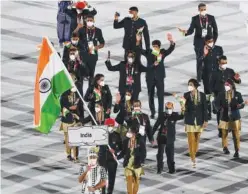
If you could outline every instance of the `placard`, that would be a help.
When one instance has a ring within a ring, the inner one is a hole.
[[[104,145],[108,145],[108,133],[107,126],[85,126],[81,127],[70,127],[68,130],[68,141],[70,146],[89,146]]]

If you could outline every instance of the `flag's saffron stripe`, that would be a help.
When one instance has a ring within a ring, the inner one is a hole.
[[[43,38],[42,45],[39,58],[38,61],[36,79],[35,85],[34,102],[34,124],[35,126],[39,126],[40,124],[40,109],[41,111],[40,104],[40,90],[39,83],[41,74],[42,76],[43,71],[48,63],[49,63],[49,59],[51,54],[52,54],[52,51],[48,43],[46,38]]]

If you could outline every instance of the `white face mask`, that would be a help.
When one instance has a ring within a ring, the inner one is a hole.
[[[92,27],[94,24],[94,22],[89,21],[88,23],[87,21],[87,26],[90,27]]]
[[[71,42],[73,45],[77,45],[78,44],[78,40],[71,40]]]
[[[133,14],[130,13],[127,15],[131,18],[133,18]]]
[[[171,115],[173,111],[173,109],[167,109],[166,112]]]
[[[104,85],[105,87],[105,82],[103,81],[102,81],[98,84],[103,87]]]
[[[76,10],[78,14],[82,13],[82,10],[78,9],[76,9]]]
[[[232,89],[231,88],[230,86],[229,86],[225,86],[225,90],[226,92]]]
[[[94,167],[95,166],[97,165],[97,159],[90,159],[89,163],[90,161],[90,166]]]
[[[201,17],[202,16],[205,16],[207,13],[207,11],[204,11],[200,12]]]
[[[227,68],[227,64],[223,65],[221,65],[221,68],[225,70]]]
[[[139,107],[134,107],[134,112],[140,112],[141,110],[141,108]]]
[[[127,138],[132,138],[132,136],[133,136],[131,132],[127,132],[126,135]]]
[[[190,92],[194,90],[194,87],[192,86],[188,86],[188,91],[190,91]]]
[[[207,45],[212,48],[214,44],[214,42],[212,42]]]
[[[125,98],[126,101],[130,101],[131,100],[131,96],[126,95]]]
[[[101,108],[97,107],[95,109],[96,114],[97,113],[101,111]]]
[[[73,93],[76,92],[76,88],[74,87],[72,87],[71,89],[71,93],[72,91]]]
[[[133,58],[132,57],[128,57],[128,63],[131,64],[133,63]]]
[[[110,132],[111,134],[114,130],[114,128],[112,127],[108,127],[109,134]]]
[[[76,57],[75,55],[70,55],[70,60],[75,61]]]

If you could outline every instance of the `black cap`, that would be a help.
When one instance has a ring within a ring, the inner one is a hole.
[[[134,6],[129,8],[130,11],[134,11],[138,12],[138,8]]]

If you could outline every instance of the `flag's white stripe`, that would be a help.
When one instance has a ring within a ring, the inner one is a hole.
[[[50,56],[49,61],[45,68],[44,69],[39,81],[46,79],[47,79],[51,82],[52,79],[56,74],[64,69],[64,65],[62,61],[59,57],[57,53],[58,52],[53,52]],[[52,91],[51,89],[49,92],[44,93],[40,93],[40,108],[41,110],[48,97]]]

